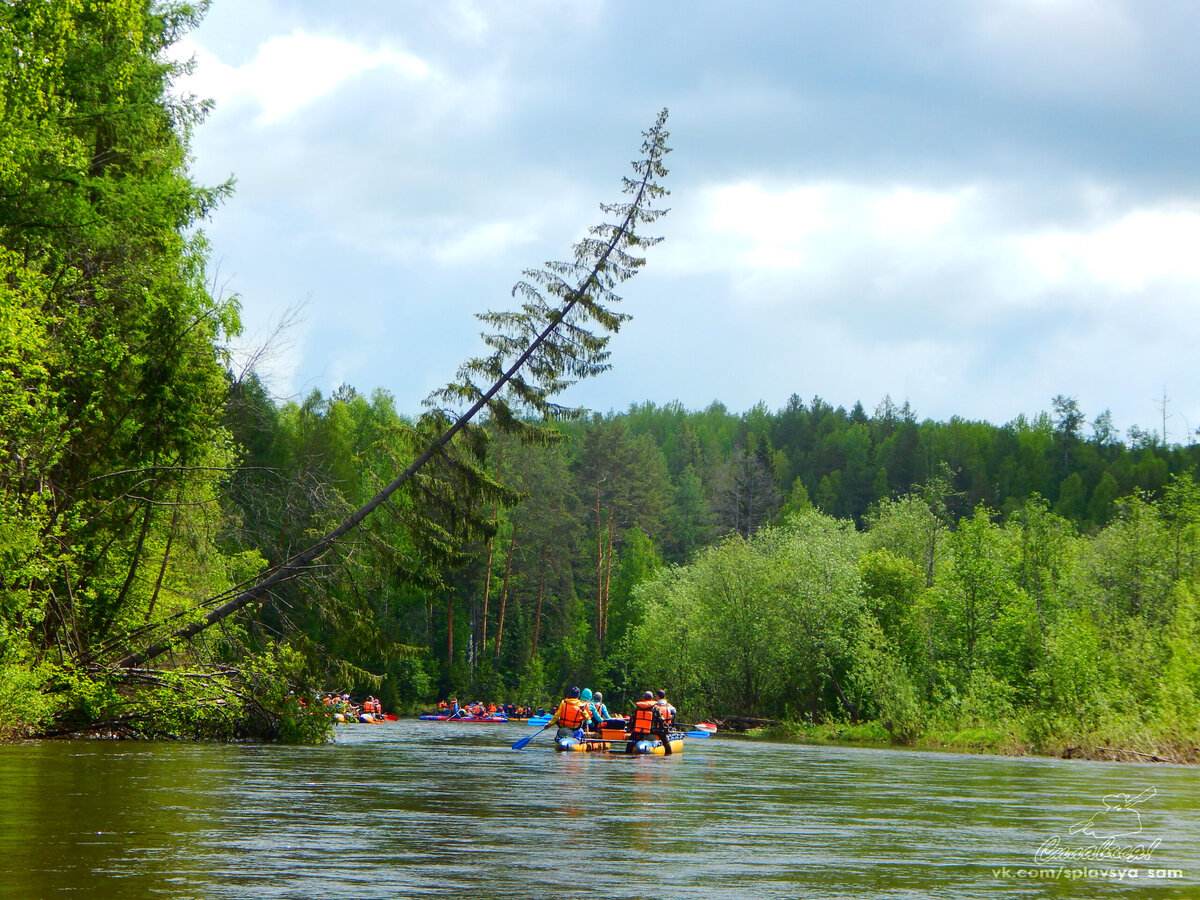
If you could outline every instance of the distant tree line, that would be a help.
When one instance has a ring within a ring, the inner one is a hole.
[[[1051,413],[1006,424],[925,420],[885,399],[872,414],[793,397],[781,411],[644,405],[583,418],[551,401],[564,386],[607,368],[606,335],[622,322],[613,288],[641,266],[640,249],[656,242],[632,230],[661,214],[644,203],[661,195],[664,110],[625,189],[630,202],[603,207],[610,220],[575,246],[574,260],[525,273],[516,310],[484,313],[486,355],[466,362],[420,414],[404,414],[386,392],[345,388],[280,404],[253,373],[233,373],[227,344],[240,330],[238,298],[212,296],[202,224],[232,187],[196,185],[187,173],[190,135],[208,106],[170,90],[183,69],[165,51],[199,20],[206,4],[120,0],[104,3],[0,3],[0,734],[107,730],[118,734],[321,739],[328,720],[296,718],[297,697],[319,690],[372,692],[400,711],[452,694],[546,704],[571,683],[603,689],[614,708],[655,682],[698,711],[877,720],[905,740],[930,723],[1020,719],[1031,735],[1095,729],[1124,706],[1138,711],[1124,723],[1196,721],[1196,451],[1137,428],[1121,441],[1107,412],[1089,425],[1072,397],[1054,397]],[[460,407],[480,410],[447,441]],[[385,489],[427,453],[427,461],[391,494]],[[530,364],[491,392],[516,359]]]
[[[1171,530],[1160,517],[1191,502],[1196,450],[1140,436],[1132,443],[1117,440],[1102,415],[1091,435],[1082,435],[1074,402],[1058,396],[1052,413],[999,426],[962,420],[918,422],[911,410],[883,401],[873,415],[794,398],[777,413],[760,406],[738,415],[715,403],[703,411],[649,404],[558,426],[567,439],[536,447],[495,440],[490,461],[495,477],[521,496],[518,503],[491,505],[492,534],[462,548],[461,566],[422,573],[400,516],[373,530],[350,564],[321,583],[317,607],[350,610],[366,599],[372,614],[333,628],[305,620],[311,639],[329,642],[364,671],[393,671],[386,687],[400,701],[420,701],[455,693],[544,701],[570,682],[589,683],[620,699],[644,689],[646,675],[669,681],[705,711],[822,715],[877,710],[867,682],[917,662],[899,655],[900,626],[920,609],[946,615],[936,639],[957,643],[926,658],[908,682],[914,704],[934,702],[934,685],[963,697],[980,689],[979,661],[993,655],[997,611],[1020,592],[1044,638],[1067,601],[1051,596],[1065,564],[1057,555],[1110,544],[1134,515],[1161,525],[1140,552],[1153,560]],[[238,387],[228,427],[249,453],[236,495],[245,546],[287,548],[327,503],[353,505],[401,416],[382,391],[367,398],[348,388],[277,406],[252,378]],[[644,624],[651,598],[718,564],[727,567],[722,585],[754,605],[783,590],[785,607],[751,616],[743,632],[747,644],[712,635],[735,626],[730,603],[710,584],[689,616],[675,610],[650,633],[675,635],[667,646],[648,639]],[[758,674],[733,684],[719,658],[686,671],[655,666],[661,659],[689,669],[688,645],[726,652],[741,645]],[[838,582],[836,604],[802,615],[800,588],[783,588],[807,565],[819,567],[821,583]],[[766,548],[789,547],[799,522],[807,522],[803,561],[784,555],[782,582],[756,581]],[[840,635],[819,650],[823,663],[788,681],[799,663],[768,665],[768,659],[795,652],[824,629]],[[361,622],[409,654],[391,661],[365,652],[352,624]],[[1158,596],[1155,621],[1168,621],[1171,601]],[[873,676],[850,664],[858,658],[877,660]],[[906,633],[910,653],[931,635]],[[982,571],[964,570],[969,547]],[[284,605],[297,613],[309,607],[298,598]],[[1112,577],[1090,584],[1099,597]],[[873,625],[864,615],[879,603]]]

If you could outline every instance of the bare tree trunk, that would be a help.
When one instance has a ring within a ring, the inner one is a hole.
[[[592,294],[611,279],[610,269],[618,264],[612,258],[621,244],[646,245],[634,232],[634,226],[650,216],[642,204],[662,191],[653,180],[663,172],[660,160],[664,150],[666,110],[662,111],[654,129],[646,133],[647,156],[640,164],[638,181],[626,179],[626,192],[633,196],[632,202],[610,207],[624,213],[621,225],[604,227],[609,240],[595,243],[595,261],[574,287],[566,289],[563,304],[549,316],[549,321],[525,349],[476,402],[430,443],[413,462],[369,501],[322,538],[261,575],[230,599],[142,650],[131,653],[116,662],[118,668],[136,668],[163,654],[181,642],[187,641],[240,610],[269,596],[273,588],[308,572],[313,564],[338,541],[356,528],[439,453],[509,384],[540,347],[566,322],[570,327],[572,311],[580,304],[593,304]]]
[[[485,570],[481,634],[481,653],[486,652],[487,617],[489,601],[491,572],[494,553],[494,535],[488,538]],[[495,528],[498,518],[498,504],[493,504],[493,528]]]
[[[498,665],[500,657],[503,627],[504,623],[506,600],[509,586],[512,561],[515,549],[517,530],[517,524],[513,524],[510,545],[507,556],[501,596],[495,647],[495,659]]]
[[[602,609],[603,615],[600,639],[601,645],[607,637],[611,575],[613,566],[613,548],[614,512],[610,508],[607,532],[607,544],[605,556],[605,568],[603,586],[603,602]]]
[[[177,493],[176,500],[176,507],[174,508],[162,559],[152,595],[148,604],[145,621],[149,622],[152,617],[153,610],[160,592],[169,560],[173,542],[179,519],[179,508],[178,504],[182,499],[181,493]]]
[[[542,615],[545,575],[545,560],[546,548],[543,543],[539,556],[539,575],[536,606],[531,654],[531,660],[536,656],[539,639]]]
[[[448,650],[447,663],[448,667],[453,666],[454,658],[454,606],[452,593],[447,592],[447,619],[448,641]]]
[[[597,639],[602,640],[603,636],[604,570],[603,545],[604,535],[600,489],[598,483],[596,489],[595,518],[597,549],[596,577],[597,581],[597,596],[596,600],[597,610]]]

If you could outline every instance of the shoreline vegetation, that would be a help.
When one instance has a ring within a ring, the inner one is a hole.
[[[1138,742],[1139,750],[1126,745],[1126,738],[1115,732],[1065,736],[1035,744],[1021,726],[997,727],[982,726],[959,729],[934,729],[923,733],[907,743],[895,743],[881,723],[873,722],[852,724],[781,722],[731,733],[735,736],[816,746],[856,747],[1003,756],[1013,758],[1030,756],[1069,760],[1150,763],[1161,763],[1190,766],[1200,765],[1200,748],[1183,739],[1136,734],[1127,739]]]
[[[234,186],[198,186],[189,174],[190,138],[210,107],[171,91],[184,66],[164,52],[204,16],[205,2],[74,4],[51,0],[0,5],[0,362],[0,738],[105,731],[122,737],[321,742],[331,733],[327,718],[295,715],[288,704],[319,691],[375,696],[394,712],[465,694],[551,707],[571,684],[602,691],[612,709],[627,711],[644,689],[667,689],[678,709],[805,722],[805,733],[855,739],[877,721],[891,744],[938,743],[1058,754],[1195,760],[1200,730],[1200,449],[1133,426],[1122,437],[1106,410],[1089,422],[1072,397],[1054,396],[1050,412],[1005,423],[924,420],[886,396],[872,413],[792,396],[781,410],[641,404],[602,416],[556,403],[559,391],[608,369],[608,339],[626,319],[614,290],[641,269],[658,238],[641,233],[665,213],[666,109],[643,136],[641,158],[568,259],[522,273],[514,308],[481,313],[483,355],[464,361],[418,416],[403,413],[384,389],[361,393],[351,385],[280,403],[251,369],[236,372],[230,347],[240,332],[240,298],[213,295],[204,225]],[[397,347],[411,339],[398,312]]]

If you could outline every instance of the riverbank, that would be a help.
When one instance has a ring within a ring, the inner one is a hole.
[[[899,748],[1021,757],[1030,756],[1105,761],[1170,763],[1184,765],[1200,765],[1200,735],[1154,733],[1144,726],[1112,726],[1085,734],[1032,736],[1026,725],[1012,724],[958,728],[927,729],[912,741],[898,743],[879,722],[817,724],[798,722],[781,722],[750,729],[739,733],[755,738],[806,743],[818,745]]]

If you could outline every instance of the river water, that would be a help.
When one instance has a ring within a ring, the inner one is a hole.
[[[387,725],[341,727],[334,743],[319,747],[48,741],[0,747],[0,898],[180,898],[775,898],[1200,897],[1200,771],[1190,768],[794,745],[721,737],[689,740],[683,753],[670,758],[553,753],[548,731],[517,752],[509,744],[533,732],[523,724],[480,726],[404,721]]]

